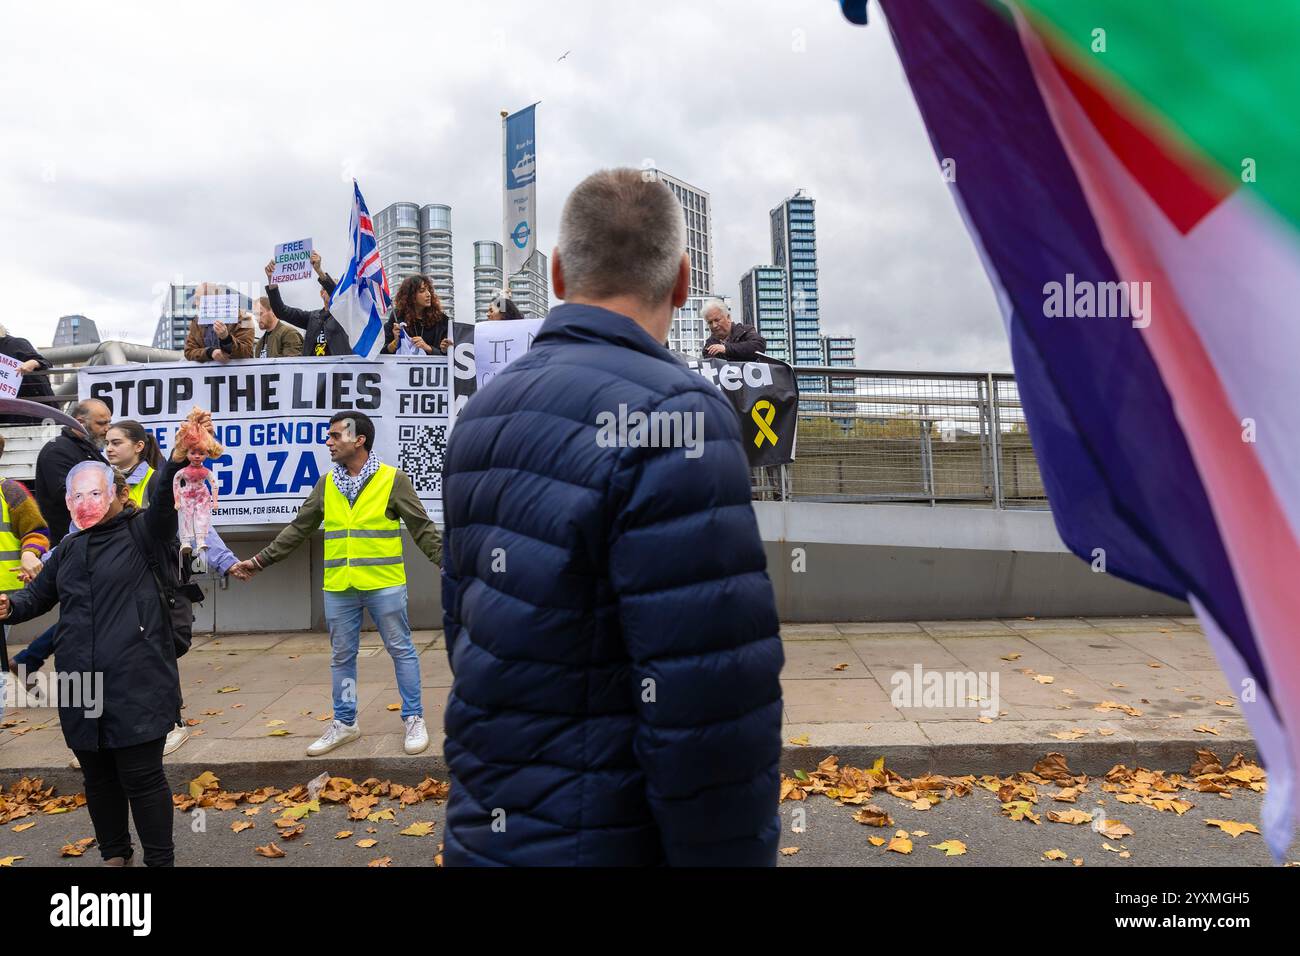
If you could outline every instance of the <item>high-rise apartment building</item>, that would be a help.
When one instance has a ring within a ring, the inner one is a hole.
[[[525,263],[524,268],[509,279],[511,298],[524,316],[528,318],[545,318],[549,311],[549,291],[548,258],[539,250],[535,250]]]
[[[451,218],[451,207],[440,204],[421,205],[410,202],[397,202],[383,208],[375,217],[376,241],[390,290],[395,296],[403,280],[413,275],[425,275],[430,279],[447,315],[454,318],[454,287]]]
[[[482,240],[474,242],[474,293],[475,303],[474,322],[486,320],[489,304],[499,289],[503,289],[503,247],[501,243],[490,240]]]
[[[454,319],[455,311],[451,219],[451,207],[440,204],[429,204],[420,208],[421,272],[430,279],[448,317]]]
[[[815,213],[815,201],[801,189],[770,212],[772,256],[772,263],[786,272],[786,300],[791,338],[791,362],[795,365],[816,365],[822,361],[822,350],[819,338],[820,333]]]
[[[548,258],[536,249],[526,262],[522,270],[509,279],[510,297],[523,315],[529,318],[545,318],[549,311],[549,289]],[[503,288],[503,244],[490,240],[479,240],[474,243],[475,322],[486,319],[490,302],[497,292]]]
[[[856,337],[850,336],[824,334],[819,337],[822,348],[822,365],[831,367],[853,368],[856,363]],[[851,395],[856,393],[857,380],[847,377],[829,379],[829,392],[833,394],[842,393]],[[832,411],[851,411],[855,406],[841,406],[837,404],[832,407]]]
[[[667,185],[682,206],[685,218],[687,251],[691,261],[691,273],[688,294],[702,296],[710,295],[713,290],[713,265],[711,223],[711,208],[709,194],[661,170],[649,169],[645,173],[652,174]]]
[[[698,309],[704,299],[713,294],[713,256],[711,226],[711,201],[708,193],[659,169],[647,169],[645,174],[652,174],[667,185],[682,206],[686,228],[686,246],[691,265],[688,293],[694,300],[681,309],[674,310],[669,342],[690,344],[695,342],[703,325]],[[698,355],[700,348],[681,348],[684,353]],[[704,338],[699,340],[701,347],[708,334],[705,328]]]
[[[755,329],[766,341],[766,354],[786,362],[792,362],[791,347],[792,338],[788,309],[787,280],[785,271],[779,267],[758,265],[752,268],[740,279],[741,313],[737,318],[746,325]]]
[[[96,343],[100,341],[96,325],[94,321],[82,315],[69,315],[60,317],[57,324],[52,344],[55,347],[68,346],[91,343]]]

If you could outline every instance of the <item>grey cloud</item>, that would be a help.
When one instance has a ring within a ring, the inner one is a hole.
[[[342,269],[353,173],[374,212],[393,201],[442,202],[453,206],[458,314],[472,312],[472,241],[501,234],[499,110],[539,100],[539,245],[550,254],[564,196],[586,173],[603,166],[654,163],[712,193],[717,292],[735,296],[741,273],[770,258],[767,211],[802,185],[817,199],[823,327],[859,336],[859,364],[919,368],[1008,368],[1008,354],[993,295],[938,169],[882,21],[853,29],[830,3],[733,0],[705,5],[674,0],[650,5],[570,2],[473,5],[371,3],[366,13],[382,30],[369,43],[350,3],[321,3],[310,8],[231,5],[197,11],[170,4],[166,18],[119,23],[108,8],[88,4],[74,13],[23,10],[12,26],[33,41],[0,66],[0,122],[14,148],[0,156],[0,200],[24,236],[9,240],[2,274],[17,310],[9,325],[38,341],[48,341],[58,315],[77,310],[146,341],[153,335],[156,286],[172,277],[257,282],[274,243],[310,235],[335,273]],[[317,301],[312,282],[286,286],[286,299],[308,307]],[[42,182],[42,169],[52,162],[56,181]]]

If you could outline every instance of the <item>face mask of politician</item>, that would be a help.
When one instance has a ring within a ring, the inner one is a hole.
[[[70,472],[67,481],[65,503],[72,518],[78,527],[84,530],[102,522],[110,512],[115,502],[114,485],[109,466],[86,462],[86,466],[79,466]]]

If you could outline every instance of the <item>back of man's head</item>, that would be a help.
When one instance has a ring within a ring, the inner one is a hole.
[[[683,209],[671,192],[651,171],[622,168],[593,172],[570,193],[562,212],[557,250],[567,298],[598,300],[628,296],[651,306],[661,305],[672,295],[678,276],[686,240]]]

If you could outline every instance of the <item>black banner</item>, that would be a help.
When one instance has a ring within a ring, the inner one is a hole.
[[[798,386],[790,365],[773,360],[742,362],[713,358],[702,359],[682,356],[690,368],[714,384],[736,410],[750,463],[753,467],[775,465],[792,462],[795,456],[798,409]]]
[[[452,418],[454,427],[454,419],[477,389],[477,383],[475,359],[475,323],[452,321],[452,335],[453,345],[451,351],[452,385]]]

